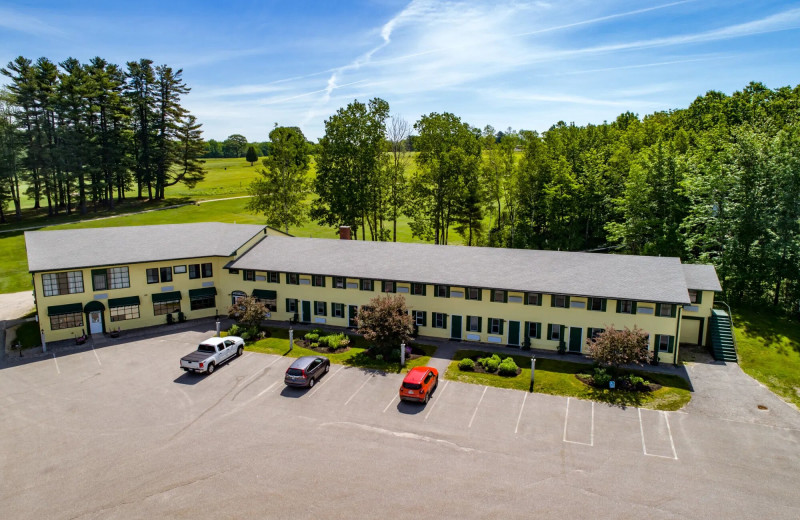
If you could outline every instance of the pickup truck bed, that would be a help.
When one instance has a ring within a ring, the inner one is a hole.
[[[181,361],[186,361],[192,363],[197,363],[206,360],[211,354],[204,352],[195,351],[181,358]]]

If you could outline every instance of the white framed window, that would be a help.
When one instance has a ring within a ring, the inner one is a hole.
[[[433,313],[433,328],[446,328],[446,315],[442,313]]]
[[[337,318],[341,318],[344,317],[344,304],[340,303],[333,303],[332,306],[332,316]]]
[[[502,320],[495,318],[489,318],[489,333],[494,334],[501,334],[501,328]]]
[[[64,294],[84,293],[82,271],[70,271],[72,272],[51,273],[42,275],[43,288],[44,296],[54,296]]]
[[[559,325],[551,325],[550,337],[548,338],[551,340],[560,341],[561,339],[561,326]]]

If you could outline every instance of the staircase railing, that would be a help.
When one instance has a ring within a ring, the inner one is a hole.
[[[738,356],[738,352],[736,336],[735,330],[732,313],[730,306],[726,302],[719,300],[715,300],[714,305],[720,304],[724,305],[727,309],[731,328],[731,334],[733,343],[734,351],[736,355],[738,361],[739,357]]]

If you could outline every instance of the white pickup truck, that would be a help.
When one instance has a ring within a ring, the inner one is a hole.
[[[213,373],[216,367],[221,364],[234,357],[242,356],[244,346],[244,342],[242,338],[235,336],[228,336],[223,338],[215,337],[210,338],[200,343],[198,350],[180,359],[180,367],[185,371]]]

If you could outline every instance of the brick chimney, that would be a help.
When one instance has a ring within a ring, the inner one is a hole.
[[[351,230],[350,226],[340,226],[339,231],[339,238],[342,240],[351,240]]]

